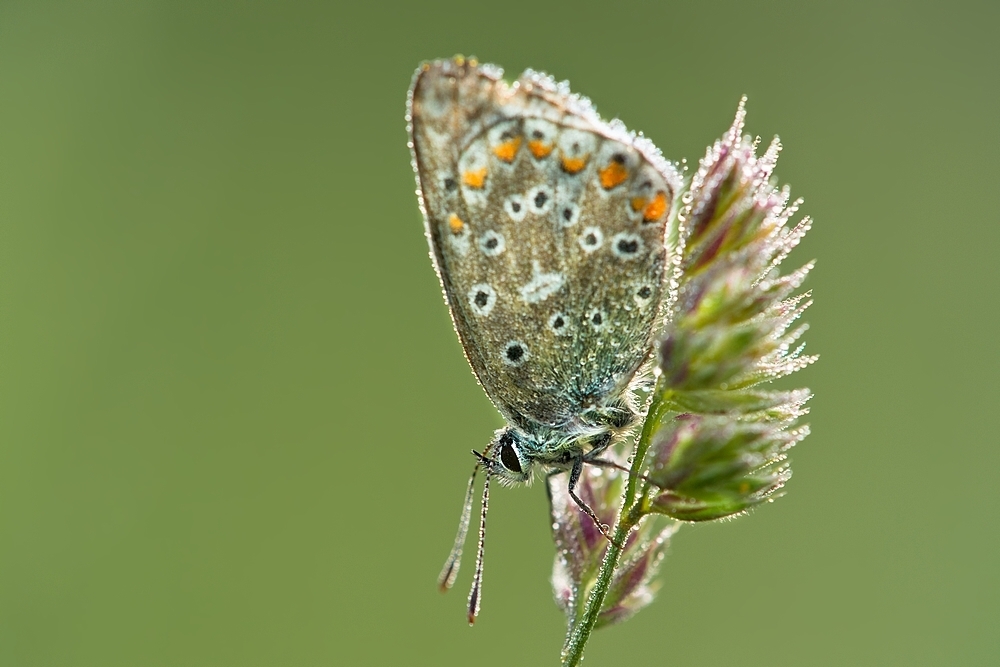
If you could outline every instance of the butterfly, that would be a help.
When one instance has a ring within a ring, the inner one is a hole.
[[[504,82],[500,68],[460,57],[421,64],[414,76],[406,104],[409,141],[430,252],[458,336],[473,372],[506,423],[477,457],[467,488],[456,540],[438,582],[443,591],[451,587],[456,577],[470,521],[476,474],[485,471],[475,575],[469,597],[468,620],[473,623],[480,609],[489,481],[493,477],[506,484],[527,483],[537,471],[548,475],[568,473],[568,493],[610,539],[606,527],[574,492],[584,464],[609,465],[599,456],[637,421],[636,387],[648,381],[654,334],[662,315],[672,231],[668,220],[683,177],[647,139],[629,132],[620,121],[604,122],[587,99],[570,93],[568,85],[528,69],[512,85]]]

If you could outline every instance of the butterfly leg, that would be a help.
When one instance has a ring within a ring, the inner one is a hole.
[[[606,450],[612,442],[612,434],[610,431],[606,431],[595,437],[591,443],[591,448],[583,457],[583,462],[588,463]]]
[[[568,487],[568,493],[573,500],[594,522],[596,526],[603,536],[611,543],[622,549],[623,545],[617,543],[613,538],[609,531],[609,527],[601,521],[592,508],[588,505],[576,494],[575,489],[582,472],[583,460],[582,456],[575,460],[570,471],[570,477]]]

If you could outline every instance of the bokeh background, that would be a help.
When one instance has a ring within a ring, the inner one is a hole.
[[[777,172],[818,223],[792,261],[818,258],[807,348],[823,358],[797,379],[814,390],[811,437],[796,450],[788,496],[744,519],[681,530],[664,565],[660,600],[629,622],[594,635],[586,664],[741,665],[995,665],[1000,663],[1000,586],[997,305],[1000,12],[996,3],[602,2],[403,3],[41,2],[0,2],[0,666],[555,665],[565,626],[548,590],[552,555],[543,487],[497,491],[493,498],[483,614],[474,630],[463,622],[469,564],[451,595],[438,594],[434,581],[451,542],[471,455],[501,423],[464,362],[428,260],[406,145],[403,99],[418,62],[464,52],[504,66],[512,77],[526,67],[548,70],[657,143],[668,157],[693,161],[727,128],[741,94],[749,94],[749,131],[786,144]]]

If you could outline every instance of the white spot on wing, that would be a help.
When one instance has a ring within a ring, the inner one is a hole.
[[[479,246],[482,252],[488,256],[496,256],[504,252],[505,248],[505,240],[503,236],[496,231],[490,230],[481,235],[479,241]]]
[[[457,194],[458,188],[458,180],[454,174],[444,174],[438,178],[438,187],[443,196],[450,198]]]
[[[631,220],[642,221],[645,207],[651,201],[658,191],[666,191],[670,197],[673,191],[660,174],[651,165],[643,164],[640,169],[635,179],[632,191],[625,205],[626,213]],[[632,199],[638,200],[640,204],[637,209],[632,206]]]
[[[446,222],[444,225],[447,242],[458,255],[463,256],[467,254],[470,248],[470,241],[471,235],[469,231],[468,225],[464,225],[458,234],[451,232],[449,224]]]
[[[469,146],[464,153],[460,156],[459,163],[458,177],[460,181],[462,195],[467,204],[472,207],[478,207],[486,204],[489,191],[491,189],[492,179],[489,173],[489,164],[487,147],[484,139],[479,139]],[[483,187],[479,188],[471,187],[464,179],[465,174],[469,172],[479,172],[483,169],[487,169]]]
[[[648,305],[651,301],[655,291],[652,285],[646,284],[640,284],[635,288],[634,297],[635,302],[641,307]]]
[[[525,363],[529,357],[529,352],[527,346],[522,342],[518,340],[512,340],[507,342],[501,355],[501,358],[506,365],[515,367],[520,366]]]
[[[560,224],[564,227],[570,227],[576,225],[580,216],[580,208],[575,202],[559,203],[557,215]]]
[[[607,314],[603,311],[599,309],[594,309],[587,314],[587,321],[593,329],[600,331],[604,329],[608,324]]]
[[[520,288],[520,294],[523,301],[527,303],[537,303],[543,301],[556,292],[561,288],[564,282],[564,278],[563,274],[558,272],[552,273],[542,273],[540,265],[536,260],[533,264],[533,279]]]
[[[626,260],[632,260],[643,254],[644,248],[644,243],[642,237],[637,234],[622,232],[613,237],[611,243],[611,247],[614,254],[621,259]]]
[[[525,198],[519,194],[515,194],[507,197],[504,202],[504,209],[510,218],[516,222],[522,221],[527,213]]]
[[[578,239],[579,246],[586,252],[590,253],[598,249],[603,243],[604,238],[601,229],[595,226],[591,226],[584,229]]]
[[[571,129],[562,132],[558,139],[558,147],[563,158],[579,158],[588,159],[597,147],[597,137],[591,132],[587,132]]]
[[[512,161],[509,162],[501,159],[495,154],[494,149],[508,141],[518,138],[520,134],[519,122],[516,120],[512,120],[499,123],[491,128],[487,134],[487,139],[490,150],[492,164],[504,170],[512,170],[515,166],[519,158],[523,148],[519,148]]]
[[[497,300],[497,295],[494,289],[488,284],[484,283],[480,283],[473,286],[468,293],[468,298],[470,306],[474,313],[481,316],[485,316],[489,314],[495,305]]]
[[[553,202],[553,192],[548,186],[540,185],[528,191],[526,198],[529,207],[532,212],[538,215],[544,215],[551,209]]]
[[[557,335],[567,335],[571,329],[569,320],[563,312],[556,312],[548,319],[548,326],[551,331]]]
[[[633,147],[611,140],[603,143],[595,158],[596,169],[603,170],[612,162],[619,162],[628,172],[629,176],[625,182],[634,177],[636,171],[641,163],[641,159],[638,153]],[[603,197],[620,196],[618,189],[620,185],[607,189],[597,187],[597,192]]]
[[[525,120],[524,127],[524,133],[527,141],[538,141],[545,145],[550,145],[555,142],[557,133],[557,127],[554,123],[541,119],[534,118]]]

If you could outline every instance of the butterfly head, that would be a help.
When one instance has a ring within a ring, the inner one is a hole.
[[[532,449],[530,440],[513,427],[509,426],[498,431],[488,450],[492,457],[480,457],[483,463],[487,468],[490,475],[496,477],[503,485],[510,486],[517,484],[529,483],[532,477],[534,461],[530,453]]]

